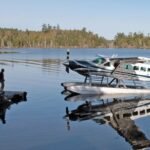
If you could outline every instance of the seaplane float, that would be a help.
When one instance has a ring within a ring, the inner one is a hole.
[[[84,82],[67,82],[61,83],[65,90],[66,91],[77,94],[132,94],[141,93],[146,94],[150,93],[150,89],[149,89],[146,84],[150,82],[150,58],[144,57],[115,57],[117,56],[108,57],[100,55],[98,55],[96,59],[92,60],[73,60],[69,59],[69,55],[70,53],[71,52],[67,51],[67,60],[63,63],[66,68],[66,72],[70,73],[69,72],[70,69],[76,72],[84,77]]]
[[[99,124],[99,125],[103,125],[107,124],[111,126],[114,130],[128,142],[131,144],[133,149],[135,149],[150,148],[150,141],[145,135],[139,128],[134,121],[134,120],[149,116],[150,116],[150,98],[146,97],[137,96],[133,98],[126,97],[122,98],[115,97],[108,101],[105,100],[107,99],[100,99],[102,103],[95,104],[94,102],[94,104],[90,101],[86,101],[86,102],[80,105],[75,109],[71,111],[70,112],[67,106],[66,109],[66,114],[63,118],[67,120],[67,125],[69,131],[70,129],[70,121],[82,121],[91,120]]]

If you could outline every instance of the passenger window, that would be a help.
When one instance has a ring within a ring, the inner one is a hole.
[[[150,68],[149,67],[147,71],[150,72]]]
[[[150,109],[147,109],[147,113],[150,113]]]
[[[145,114],[145,110],[143,110],[141,111],[140,112],[141,115]]]
[[[146,69],[145,67],[141,67],[141,71],[144,71],[145,73]]]
[[[124,115],[123,113],[123,118],[127,118],[132,116],[131,115],[130,113],[125,113]]]
[[[138,112],[136,110],[134,113],[133,111],[133,116],[139,115],[138,114]]]
[[[139,70],[139,67],[138,66],[134,66],[133,69],[134,70]]]

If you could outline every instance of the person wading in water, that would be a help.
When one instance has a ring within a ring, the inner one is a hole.
[[[0,76],[1,89],[0,90],[3,91],[4,87],[4,80],[5,82],[4,75],[4,69],[1,69]]]

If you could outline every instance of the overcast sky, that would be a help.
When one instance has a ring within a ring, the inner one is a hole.
[[[93,32],[97,34],[106,38],[111,39],[115,36],[117,32],[123,32],[127,34],[130,32],[142,32],[146,34],[150,33],[150,0],[0,0],[0,27],[15,28],[21,29],[26,30],[24,29],[35,30],[41,30],[42,23],[49,24],[53,26],[59,24],[61,28],[66,29],[80,29],[84,27]]]

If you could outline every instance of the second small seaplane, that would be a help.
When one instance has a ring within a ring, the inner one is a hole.
[[[69,57],[69,50],[67,53],[67,60],[64,64],[66,67],[66,71],[69,72],[69,68],[70,69],[76,72],[85,77],[85,79],[83,83],[74,82],[70,82],[62,83],[62,86],[69,91],[73,93],[84,94],[107,94],[112,93],[117,94],[118,92],[123,94],[128,93],[137,93],[141,92],[141,88],[143,93],[150,93],[150,89],[146,89],[142,84],[142,86],[138,86],[136,85],[136,81],[148,82],[149,81],[150,83],[150,58],[142,57],[118,57],[114,56],[110,57],[106,57],[99,55],[96,59],[92,60],[70,60]],[[133,81],[134,85],[127,85],[123,82],[126,80],[129,81]],[[100,82],[93,83],[93,80],[95,77],[99,79]],[[126,88],[126,90],[123,89]],[[89,81],[88,83],[86,82]]]

